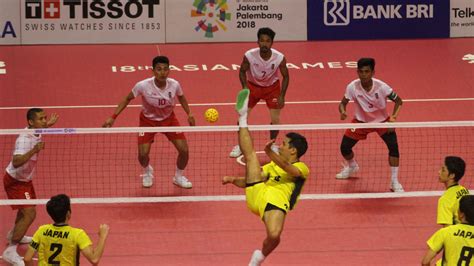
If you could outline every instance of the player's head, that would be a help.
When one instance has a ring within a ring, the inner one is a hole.
[[[374,74],[375,68],[375,60],[372,58],[360,58],[357,63],[357,72],[359,77],[362,82],[366,82],[371,80]]]
[[[468,224],[473,225],[474,225],[474,195],[464,195],[460,200],[459,212],[465,215],[464,216],[464,217]]]
[[[287,133],[286,136],[288,139],[288,143],[290,148],[295,148],[297,152],[296,151],[297,158],[299,158],[305,154],[307,150],[308,146],[306,138],[298,133],[290,132],[291,133]]]
[[[439,172],[439,176],[440,182],[445,183],[450,179],[452,178],[455,182],[457,182],[464,176],[466,164],[462,158],[455,156],[447,156],[446,158],[445,156],[444,164],[441,168]]]
[[[261,51],[265,53],[270,51],[271,46],[272,46],[275,35],[275,33],[272,29],[268,28],[260,28],[257,33],[258,40],[258,44]]]
[[[55,223],[61,223],[65,222],[69,218],[68,215],[70,215],[71,210],[70,203],[70,199],[67,195],[63,194],[59,194],[59,195],[54,196],[47,202],[46,207],[48,213]]]
[[[31,128],[45,128],[47,125],[47,118],[45,113],[43,109],[39,108],[32,108],[27,111],[26,119],[27,117],[28,127]]]
[[[164,56],[158,56],[153,59],[152,64],[153,70],[153,74],[158,81],[165,81],[168,76],[169,72],[169,61],[168,57]]]

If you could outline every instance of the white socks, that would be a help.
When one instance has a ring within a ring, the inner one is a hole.
[[[255,250],[252,255],[251,259],[249,263],[249,266],[258,266],[264,261],[265,257],[262,252],[261,250]]]
[[[176,172],[175,175],[176,177],[180,177],[183,176],[183,172],[185,171],[178,168],[176,168]]]
[[[391,182],[394,183],[399,183],[398,178],[398,173],[399,167],[390,167],[391,169]]]
[[[248,114],[247,112],[239,116],[239,127],[248,127],[247,120]]]
[[[150,164],[148,166],[144,168],[144,170],[146,174],[151,174],[149,175],[153,174],[153,169]]]
[[[352,168],[356,167],[358,165],[354,158],[350,160],[347,160],[348,166]]]

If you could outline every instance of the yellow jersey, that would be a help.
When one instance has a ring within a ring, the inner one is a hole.
[[[49,265],[59,265],[63,266],[70,265],[79,265],[80,250],[92,245],[92,242],[84,230],[78,228],[74,228],[68,225],[58,225],[49,224],[40,226],[34,235],[30,246],[38,252],[38,266]]]
[[[458,216],[459,202],[462,196],[469,194],[469,191],[464,187],[458,184],[456,184],[447,188],[443,195],[439,198],[438,202],[437,219],[437,224],[444,224],[451,225],[460,223]]]
[[[474,225],[462,224],[457,224],[440,229],[434,234],[431,237],[427,242],[429,248],[437,253],[443,249],[445,250],[442,258],[436,265],[450,266],[467,265],[473,265],[474,261]]]
[[[275,163],[273,161],[263,166],[264,175],[268,177],[268,178],[265,184],[267,188],[271,192],[269,196],[273,195],[279,199],[285,198],[289,204],[286,209],[292,210],[297,202],[303,186],[309,174],[309,169],[305,163],[299,162],[293,163],[293,166],[297,167],[300,171],[302,175],[294,181],[290,180],[287,173]]]

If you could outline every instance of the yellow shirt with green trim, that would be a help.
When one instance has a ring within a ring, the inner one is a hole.
[[[459,202],[462,196],[469,194],[469,191],[464,187],[458,184],[456,184],[447,188],[443,195],[439,198],[438,202],[437,219],[437,224],[444,224],[451,225],[460,223],[458,216]]]
[[[289,209],[293,209],[297,202],[303,186],[309,174],[309,169],[305,163],[299,162],[293,163],[293,166],[297,167],[300,171],[302,175],[300,177],[296,177],[296,181],[292,181],[288,176],[288,173],[278,166],[275,162],[271,161],[271,162],[263,166],[263,171],[265,175],[269,178],[265,183],[268,190],[272,191],[272,195],[281,199],[283,198],[288,201]]]
[[[474,261],[474,225],[462,224],[458,224],[443,228],[434,233],[427,242],[430,249],[437,253],[444,249],[444,253],[442,259],[436,265],[450,266],[465,265],[473,265]]]
[[[56,225],[49,224],[40,226],[34,235],[30,246],[38,252],[39,261],[38,266],[46,265],[59,265],[63,266],[70,265],[79,265],[80,250],[92,245],[92,242],[84,230],[66,225]]]

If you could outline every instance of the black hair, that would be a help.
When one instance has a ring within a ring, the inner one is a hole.
[[[373,58],[360,58],[357,63],[357,68],[360,69],[366,66],[369,66],[372,71],[376,70],[375,69],[375,59]]]
[[[59,194],[59,195],[54,196],[47,202],[46,207],[48,213],[55,223],[62,223],[66,221],[67,212],[71,210],[70,203],[70,199],[67,195],[63,194]]]
[[[44,111],[43,109],[39,108],[32,108],[28,110],[26,115],[27,121],[32,120],[34,120],[36,118],[36,114]]]
[[[165,64],[167,64],[169,67],[169,61],[168,57],[164,56],[157,56],[153,59],[152,64],[153,69],[155,69],[155,66],[160,63]]]
[[[291,132],[287,134],[286,133],[286,137],[290,139],[289,144],[292,147],[296,148],[297,152],[297,157],[299,158],[305,154],[307,150],[308,146],[306,138],[298,133]]]
[[[271,28],[265,27],[264,28],[260,28],[257,33],[257,37],[259,40],[261,35],[266,35],[270,37],[273,43],[274,38],[276,34]]]
[[[462,158],[455,156],[449,156],[445,157],[445,164],[449,173],[450,174],[454,174],[454,180],[457,182],[464,176],[466,164]]]
[[[467,221],[469,225],[474,225],[474,195],[464,195],[460,200],[460,204],[459,208],[460,212],[464,213],[466,221]]]

